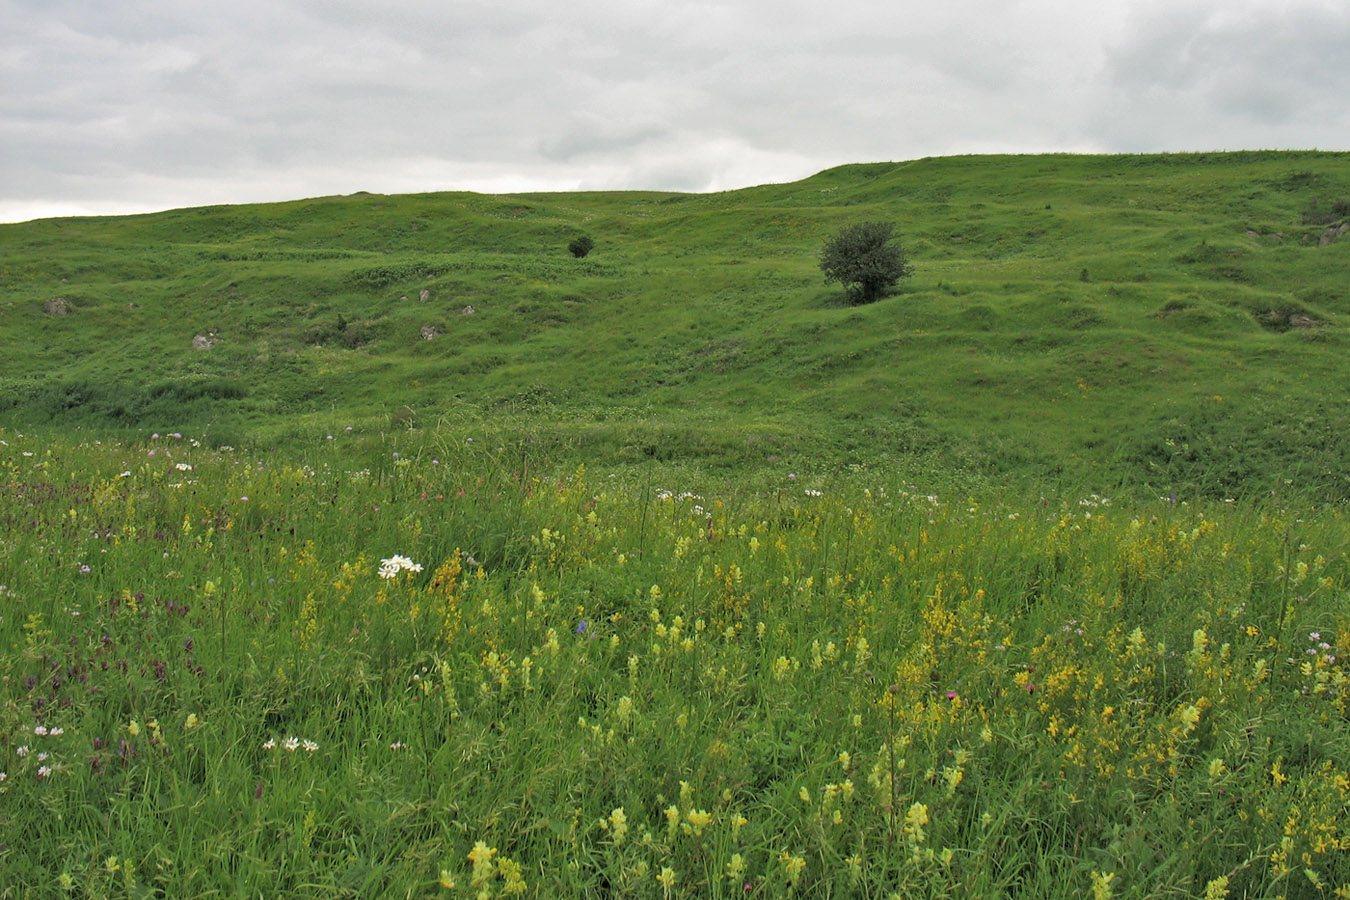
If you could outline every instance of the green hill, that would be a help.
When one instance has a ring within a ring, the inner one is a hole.
[[[356,195],[273,204],[187,209],[134,217],[54,219],[0,227],[0,418],[15,427],[193,431],[216,443],[316,441],[349,425],[362,432],[445,425],[527,437],[541,447],[618,464],[653,457],[736,471],[816,460],[867,466],[917,458],[978,475],[1235,495],[1293,486],[1320,498],[1350,495],[1350,375],[1345,327],[1350,320],[1350,232],[1334,237],[1350,206],[1350,153],[1253,152],[1196,155],[959,157],[839,167],[795,183],[704,195],[636,192]],[[882,302],[857,308],[824,282],[816,261],[822,243],[844,225],[877,218],[895,222],[916,273]],[[583,233],[596,242],[590,257],[573,259],[567,243]]]

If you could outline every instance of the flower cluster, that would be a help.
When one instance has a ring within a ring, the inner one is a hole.
[[[394,579],[402,570],[417,573],[422,571],[422,565],[413,562],[410,558],[397,554],[389,558],[381,560],[378,575],[384,579]]]
[[[302,749],[308,752],[314,752],[319,749],[319,745],[315,742],[311,740],[298,738],[294,736],[287,736],[280,744],[285,750],[293,752],[298,749]],[[277,748],[278,742],[274,739],[270,738],[261,745],[264,750],[271,750]]]

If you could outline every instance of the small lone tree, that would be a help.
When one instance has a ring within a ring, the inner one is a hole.
[[[865,222],[845,227],[826,243],[821,253],[820,264],[827,283],[838,282],[847,285],[855,303],[871,303],[880,298],[888,288],[913,271],[901,246],[892,242],[894,224],[883,222]]]
[[[587,236],[580,236],[569,243],[568,248],[574,257],[579,258],[583,258],[587,256],[594,246],[592,239]]]

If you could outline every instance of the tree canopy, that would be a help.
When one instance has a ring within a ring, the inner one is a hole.
[[[902,247],[893,241],[894,224],[885,222],[864,222],[845,227],[826,243],[821,253],[820,266],[825,275],[827,283],[838,282],[847,286],[856,303],[873,303],[903,277],[911,274],[912,268]]]

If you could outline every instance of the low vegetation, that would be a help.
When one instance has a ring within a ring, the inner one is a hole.
[[[1123,509],[1109,497],[960,496],[922,484],[780,472],[774,493],[680,483],[676,470],[654,467],[630,476],[516,467],[527,455],[448,432],[436,448],[367,443],[346,431],[296,457],[210,450],[178,434],[127,445],[4,435],[0,722],[1,896],[580,897],[1325,897],[1350,891],[1345,810],[1350,794],[1347,567],[1350,527],[1341,508],[1160,500]]]

